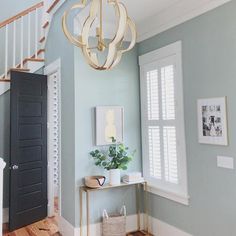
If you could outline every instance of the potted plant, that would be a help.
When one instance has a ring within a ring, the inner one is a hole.
[[[133,159],[135,152],[134,150],[134,152],[130,154],[129,152],[129,148],[127,147],[123,144],[117,144],[115,139],[116,138],[112,137],[112,143],[108,148],[107,150],[97,150],[90,152],[90,155],[94,158],[96,167],[97,166],[99,166],[109,171],[110,181],[110,185],[119,185],[120,183],[121,176],[120,174],[120,170],[127,170],[129,162]]]

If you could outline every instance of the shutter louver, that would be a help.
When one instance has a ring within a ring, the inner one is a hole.
[[[161,179],[162,175],[161,165],[161,161],[160,142],[160,128],[158,127],[149,127],[149,133],[148,131],[149,139],[149,161],[150,175],[155,178],[160,179]]]
[[[147,87],[148,111],[148,119],[151,120],[159,120],[159,105],[158,84],[158,70],[154,70],[147,72]]]
[[[174,127],[164,127],[163,130],[164,150],[164,154],[165,170],[165,181],[175,184],[178,184],[178,166],[177,159],[176,134],[176,128]]]
[[[161,72],[162,90],[162,114],[163,120],[174,120],[175,118],[175,101],[174,74],[174,66],[172,65],[171,65],[161,68]]]
[[[165,181],[175,184],[178,184],[178,168],[177,157],[176,134],[176,127],[163,127],[163,142],[165,170]],[[161,70],[162,97],[162,118],[166,121],[171,120],[175,120],[175,98],[174,75],[174,65],[167,65],[169,66],[162,67]]]

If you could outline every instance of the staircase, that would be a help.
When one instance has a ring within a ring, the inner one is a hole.
[[[2,55],[0,61],[0,95],[10,89],[10,71],[14,70],[16,71],[33,73],[44,67],[44,62],[45,46],[51,22],[53,15],[65,0],[44,0],[37,4],[2,22],[0,22],[0,55]]]

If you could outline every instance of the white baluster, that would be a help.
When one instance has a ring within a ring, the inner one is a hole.
[[[31,13],[29,13],[28,16],[28,58],[32,57],[31,56],[30,52],[31,54]]]
[[[49,1],[48,0],[44,0],[44,12],[46,12],[48,10],[49,6]]]
[[[37,53],[38,55],[38,39],[39,41],[38,36],[38,9],[36,9],[35,14],[35,56],[36,60],[38,56]]]
[[[13,69],[16,65],[16,21],[14,21],[13,24]]]
[[[22,20],[24,20],[22,16],[21,18],[21,68],[23,68],[23,59],[24,51],[23,53],[24,47],[24,40],[23,42],[24,38],[23,35],[24,37],[24,23],[23,25],[24,21]]]
[[[2,236],[2,232],[3,214],[2,210],[3,208],[3,171],[5,167],[6,164],[5,163],[2,159],[1,157],[0,160],[0,236]]]
[[[8,25],[7,23],[5,30],[5,79],[7,79],[8,67]]]

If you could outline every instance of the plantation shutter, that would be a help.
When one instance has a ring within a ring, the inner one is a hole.
[[[174,75],[175,77],[174,68],[174,64],[169,62],[169,64],[165,65],[157,64],[155,63],[145,70],[146,84],[146,99],[147,113],[146,122],[148,130],[148,145],[149,167],[149,173],[151,177],[171,183],[177,184],[179,180],[178,175],[177,146],[175,116],[175,94]]]
[[[149,185],[153,187],[157,187],[169,191],[183,194],[187,191],[186,180],[186,163],[183,161],[185,157],[185,149],[183,115],[183,110],[180,105],[182,96],[179,96],[178,89],[180,88],[176,63],[176,55],[170,55],[169,57],[165,57],[143,65],[141,65],[141,98],[142,112],[143,160],[144,176],[147,180]]]

